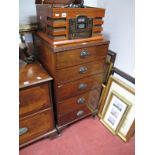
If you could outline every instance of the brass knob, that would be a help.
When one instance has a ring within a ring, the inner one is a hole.
[[[26,127],[22,128],[20,128],[19,131],[19,136],[20,136],[28,132],[28,128]]]
[[[85,113],[83,112],[85,111],[82,110],[78,111],[76,115],[79,117],[83,115]]]
[[[83,50],[80,54],[81,59],[82,58],[85,58],[89,56],[90,54],[87,50]]]
[[[83,74],[87,72],[87,67],[83,66],[81,68],[80,66],[79,73],[82,74]]]
[[[79,86],[79,90],[83,90],[87,88],[87,84],[85,84],[81,83]]]
[[[79,98],[77,101],[78,104],[84,104],[85,102],[85,98]]]

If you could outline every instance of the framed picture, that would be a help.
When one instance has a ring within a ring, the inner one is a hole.
[[[129,110],[131,104],[130,103],[129,101],[128,101],[123,97],[115,91],[112,91],[109,98],[107,105],[100,120],[101,120],[102,123],[114,134],[116,134],[122,121],[125,116],[126,113],[127,115],[128,108]]]
[[[135,120],[134,111],[135,113],[135,90],[134,88],[130,86],[126,83],[119,79],[114,76],[110,76],[110,77],[107,84],[106,89],[102,98],[102,101],[101,101],[99,110],[98,115],[100,118],[101,120],[105,114],[105,112],[108,106],[110,101],[109,101],[111,97],[111,93],[114,91],[118,93],[125,99],[130,103],[130,107],[128,111],[129,112],[124,115],[126,116],[123,116],[123,123],[121,120],[121,122],[118,126],[117,130],[116,129],[115,132],[117,131],[117,134],[124,142],[128,141],[130,137],[134,134]]]
[[[115,62],[116,57],[116,53],[110,50],[108,50],[108,54],[106,58],[106,62],[104,66],[105,72],[104,70],[104,74],[103,83],[106,84],[107,84],[109,78],[112,73],[113,66]]]

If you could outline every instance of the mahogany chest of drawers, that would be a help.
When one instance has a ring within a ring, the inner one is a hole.
[[[98,40],[91,38],[89,42],[88,41],[89,39],[74,41],[70,41],[67,45],[65,42],[60,45],[59,42],[53,44],[51,40],[47,36],[47,35],[39,31],[36,35],[35,44],[38,54],[39,61],[41,62],[51,76],[54,77],[54,85],[53,89],[54,95],[54,104],[56,115],[56,120],[57,128],[61,129],[65,126],[73,122],[89,115],[95,112],[98,106],[98,103],[101,91],[101,85],[103,81],[104,75],[104,68],[105,60],[108,50],[109,45],[109,41],[104,39]]]
[[[20,67],[19,80],[20,80],[19,85],[20,86],[19,93],[19,103],[20,101],[19,108],[19,140],[20,148],[21,148],[29,144],[46,136],[56,134],[53,111],[53,105],[51,95],[51,81],[52,79],[42,67],[39,63],[35,63],[33,64],[27,64],[23,66]]]

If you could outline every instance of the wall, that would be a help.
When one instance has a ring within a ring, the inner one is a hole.
[[[24,24],[35,23],[36,21],[36,11],[35,4],[35,0],[19,0],[19,24]]]
[[[24,24],[35,23],[36,21],[36,11],[35,4],[35,0],[19,0],[19,24]],[[86,5],[92,6],[96,7],[97,5],[97,0],[86,0],[84,1]]]
[[[98,1],[99,0],[84,0],[84,4],[88,6],[97,7]]]
[[[110,45],[110,49],[116,52],[117,54],[116,63],[115,61],[115,66],[124,71],[132,76],[134,76],[135,64],[135,37],[134,39],[135,31],[134,29],[135,19],[134,15],[135,11],[134,0],[98,0],[97,2],[97,6],[100,7],[106,8],[106,12],[104,28],[104,35],[111,41]]]

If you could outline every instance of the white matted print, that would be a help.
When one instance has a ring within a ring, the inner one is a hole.
[[[127,115],[126,115],[123,123],[119,129],[118,134],[124,141],[126,141],[130,138],[129,134],[130,136],[134,130],[132,131],[131,132],[131,127],[133,126],[135,119],[135,89],[119,79],[113,76],[112,75],[109,79],[104,95],[104,97],[101,103],[100,116],[101,119],[101,115],[102,117],[106,107],[107,107],[108,101],[110,97],[111,92],[114,91],[118,92],[131,103],[131,106]]]
[[[121,95],[114,91],[112,91],[110,95],[110,97],[108,101],[107,107],[106,107],[103,115],[101,119],[101,123],[102,121],[106,127],[114,134],[116,134],[117,130],[118,129],[123,117],[123,116],[129,107],[129,105],[130,105],[128,101],[121,96]]]

